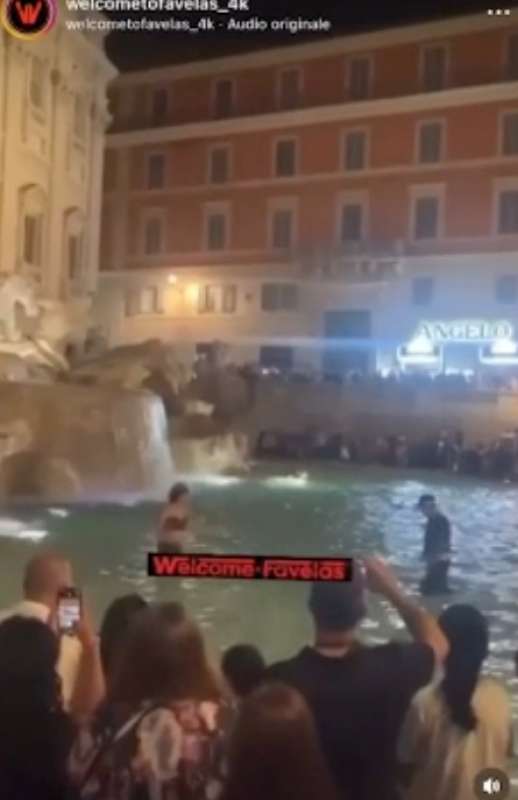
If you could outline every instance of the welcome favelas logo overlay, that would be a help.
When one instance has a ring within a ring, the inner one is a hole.
[[[52,28],[57,16],[57,0],[2,0],[1,11],[1,18],[4,26],[10,34],[19,39],[32,40],[46,33]]]

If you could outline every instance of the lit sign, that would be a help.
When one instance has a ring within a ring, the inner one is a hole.
[[[425,339],[435,343],[457,342],[462,343],[489,343],[499,340],[512,340],[514,336],[514,327],[509,321],[469,320],[441,321],[427,321],[420,323],[414,339],[421,340]]]

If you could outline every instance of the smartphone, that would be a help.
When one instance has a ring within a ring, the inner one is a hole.
[[[60,633],[71,635],[74,631],[75,627],[81,618],[81,593],[73,587],[69,587],[60,591],[58,595],[57,617],[58,621],[58,629]]]

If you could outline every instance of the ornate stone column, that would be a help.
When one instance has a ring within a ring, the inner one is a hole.
[[[87,217],[87,229],[85,263],[86,276],[85,285],[86,290],[93,293],[96,289],[99,266],[102,213],[103,177],[105,133],[111,121],[111,118],[104,102],[102,106],[98,101],[93,103],[90,110],[91,124],[91,139],[89,167],[90,171]]]
[[[19,148],[22,132],[23,110],[27,103],[26,91],[20,91],[20,87],[26,86],[25,75],[27,50],[23,43],[9,35],[2,33],[2,60],[0,66],[0,81],[2,85],[0,115],[3,135],[0,140],[0,269],[5,272],[16,271],[20,266],[20,238],[22,234],[19,217]]]

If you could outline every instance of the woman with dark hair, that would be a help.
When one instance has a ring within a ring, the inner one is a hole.
[[[444,612],[438,621],[450,645],[443,673],[436,683],[422,690],[415,696],[401,732],[399,747],[400,762],[412,768],[405,800],[473,800],[476,776],[483,770],[489,768],[505,770],[506,759],[511,749],[511,708],[506,690],[494,679],[480,676],[481,670],[489,651],[489,634],[486,620],[477,609],[468,605],[453,605]]]
[[[67,760],[74,733],[72,723],[62,707],[60,680],[57,673],[59,646],[57,638],[48,625],[38,620],[14,616],[0,624],[0,797],[6,800],[28,800],[33,797],[42,800],[68,800]]]
[[[189,488],[184,483],[177,483],[170,490],[166,506],[163,511],[159,522],[158,547],[160,552],[180,553],[191,538],[188,529],[191,511],[191,496]]]
[[[100,652],[103,669],[106,681],[110,682],[118,660],[123,649],[125,638],[131,625],[134,621],[137,614],[147,607],[146,601],[137,594],[129,594],[115,599],[106,610],[101,626],[100,635]]]
[[[224,793],[224,800],[339,800],[321,751],[312,716],[304,699],[296,690],[280,683],[270,683],[258,688],[244,700],[229,745],[228,779]]]
[[[182,800],[217,800],[222,784],[223,747],[228,711],[223,702],[219,686],[208,664],[203,639],[197,627],[186,615],[182,605],[171,603],[146,609],[140,613],[128,632],[123,653],[108,690],[107,701],[90,727],[82,731],[76,742],[71,761],[72,772],[84,800],[168,800],[173,797]]]

